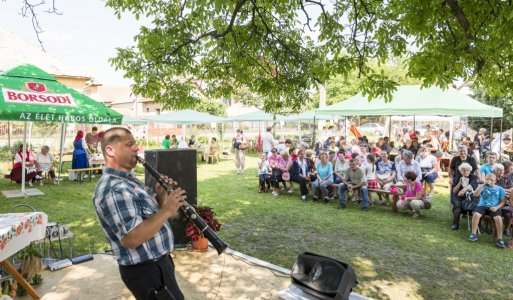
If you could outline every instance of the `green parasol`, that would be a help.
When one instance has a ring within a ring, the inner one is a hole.
[[[122,115],[89,97],[74,90],[57,81],[55,77],[32,65],[24,64],[0,74],[0,120],[38,122],[78,123],[85,124],[121,124]]]
[[[72,89],[57,81],[55,77],[30,64],[24,64],[11,69],[0,74],[0,120],[15,121],[21,121],[25,122],[24,144],[26,144],[26,122],[56,122],[62,124],[60,157],[62,158],[63,136],[65,123],[98,124],[121,124],[123,116],[91,98]],[[20,193],[10,193],[11,197],[29,196],[25,190],[25,159],[23,159],[22,184]],[[35,189],[34,195],[43,194]]]

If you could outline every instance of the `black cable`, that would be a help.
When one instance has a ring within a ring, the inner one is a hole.
[[[217,299],[218,293],[219,293],[221,284],[223,279],[225,265],[226,263],[226,254],[224,254],[223,257],[224,259],[222,268],[221,275],[217,289],[217,291],[215,295],[214,300]]]
[[[268,267],[253,263],[247,261],[247,260],[240,258],[239,258],[235,255],[233,253],[229,253],[233,258],[239,261],[241,261],[251,266],[255,266],[260,267],[267,269],[274,275],[277,277],[282,277],[287,278],[291,277],[288,275],[280,275],[275,273],[275,271]]]

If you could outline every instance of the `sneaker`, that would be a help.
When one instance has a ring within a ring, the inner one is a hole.
[[[368,207],[363,207],[362,210],[363,212],[367,213],[368,211]]]
[[[478,241],[477,240],[477,235],[475,234],[470,234],[469,238],[467,239],[472,242]]]
[[[283,187],[279,189],[282,191],[284,191],[286,189]]]
[[[324,197],[324,199],[323,203],[325,204],[329,203],[329,199],[330,201],[329,197]]]
[[[93,175],[91,175],[91,178],[95,178],[96,177],[93,173]]]
[[[318,199],[318,197],[317,196],[313,196],[313,201],[317,201]]]
[[[512,237],[512,234],[510,230],[505,230],[504,233],[505,236],[508,237]]]
[[[278,193],[274,191],[270,194],[273,196],[278,196]]]
[[[87,178],[90,176],[87,174],[85,174],[81,177],[83,178]]]
[[[31,182],[30,182],[27,184],[31,187],[33,187],[33,183]]]
[[[35,178],[36,180],[40,180],[44,178],[43,177],[39,175],[36,175]]]
[[[459,229],[459,225],[455,224],[454,223],[451,227],[451,231],[452,229],[454,231]]]
[[[412,216],[413,218],[417,218],[420,217],[420,214],[416,212],[413,212]]]
[[[339,204],[338,207],[338,209],[342,209],[346,208],[345,204]]]
[[[288,192],[290,194],[294,192],[294,189],[289,189]]]
[[[307,195],[302,195],[301,198],[302,201],[306,202],[307,201],[306,196]]]
[[[499,248],[505,248],[506,246],[503,240],[501,239],[500,239],[496,241],[496,246]]]

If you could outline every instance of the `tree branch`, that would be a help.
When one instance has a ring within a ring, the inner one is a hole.
[[[448,5],[453,15],[456,19],[464,31],[468,39],[474,39],[474,36],[471,32],[471,27],[463,11],[459,5],[458,0],[445,0]]]

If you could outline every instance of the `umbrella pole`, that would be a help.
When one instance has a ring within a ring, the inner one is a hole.
[[[58,167],[59,177],[57,181],[57,184],[60,185],[60,182],[62,178],[62,163],[63,151],[65,136],[66,131],[65,130],[67,126],[66,123],[62,123],[61,126],[61,136],[60,140],[59,157],[59,162]]]
[[[26,171],[26,161],[25,163],[26,158],[26,154],[27,146],[26,142],[27,138],[27,122],[24,122],[24,138],[22,150],[22,173],[21,192],[23,194],[25,194],[25,181],[26,175],[25,177]]]

